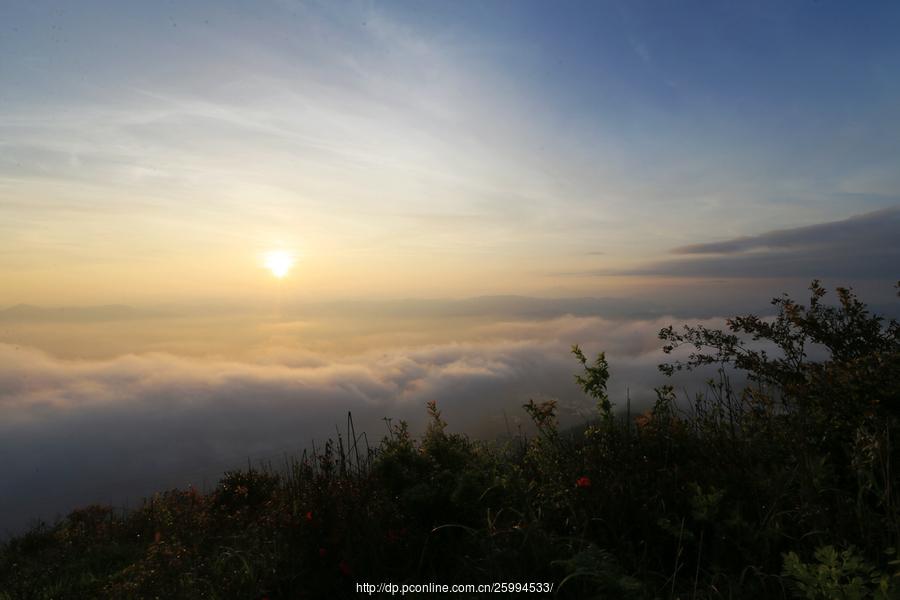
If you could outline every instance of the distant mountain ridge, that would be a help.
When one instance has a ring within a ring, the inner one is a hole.
[[[156,316],[160,313],[143,309],[139,309],[126,305],[116,304],[92,306],[78,306],[44,307],[27,304],[18,304],[0,311],[0,320],[5,322],[14,321],[32,322],[39,321],[98,321],[123,320]]]
[[[463,317],[548,318],[566,315],[640,318],[661,315],[660,308],[650,303],[632,299],[584,297],[570,298],[545,298],[511,295],[497,295],[457,299],[340,300],[329,302],[298,302],[287,305],[284,310],[287,315],[337,316],[342,315],[408,318]],[[49,307],[26,304],[19,304],[0,310],[0,322],[90,322],[124,320],[171,316],[182,316],[197,313],[198,307],[138,308],[121,304]],[[245,309],[231,307],[230,311],[245,313]],[[209,314],[209,309],[203,308],[203,314]]]
[[[281,318],[329,317],[378,318],[466,318],[489,317],[499,319],[547,319],[569,315],[579,317],[599,317],[611,319],[651,319],[667,316],[679,318],[707,318],[719,315],[723,312],[713,303],[686,303],[682,300],[664,299],[657,301],[642,298],[612,297],[565,297],[547,298],[517,295],[487,295],[458,299],[419,299],[415,298],[286,302],[280,309]],[[236,304],[196,304],[137,307],[124,304],[112,304],[88,306],[41,306],[23,303],[0,309],[0,323],[79,322],[87,323],[158,318],[209,317],[215,315],[257,315],[267,313],[262,307]],[[873,309],[890,317],[898,316],[895,303],[877,300],[869,304]],[[750,302],[735,309],[741,312],[765,314],[768,303]]]
[[[491,296],[480,296],[456,300],[436,299],[411,299],[364,301],[341,301],[326,303],[300,304],[291,305],[287,310],[298,313],[331,314],[347,312],[402,317],[462,317],[495,316],[527,318],[548,318],[565,315],[584,316],[627,317],[638,318],[658,315],[661,311],[651,303],[632,299],[584,297],[568,298],[546,298],[512,295],[495,295]]]

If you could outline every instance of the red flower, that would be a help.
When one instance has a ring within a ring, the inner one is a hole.
[[[591,486],[591,480],[587,476],[583,476],[576,480],[576,487],[583,489],[590,488]]]
[[[308,511],[305,516],[306,520],[310,523],[313,519],[313,515],[312,511]]]
[[[327,550],[324,548],[319,548],[318,552],[320,557],[324,559],[327,555]]]
[[[341,560],[338,566],[341,572],[345,576],[350,576],[352,572],[349,565],[345,560]]]

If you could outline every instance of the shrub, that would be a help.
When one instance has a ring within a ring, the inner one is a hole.
[[[866,599],[887,600],[900,597],[900,586],[897,579],[879,571],[858,554],[853,546],[839,552],[832,545],[816,548],[814,555],[815,563],[804,563],[793,551],[784,556],[784,573],[798,596],[811,600],[862,600]]]

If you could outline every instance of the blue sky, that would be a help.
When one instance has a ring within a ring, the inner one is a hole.
[[[15,301],[42,301],[64,287],[79,301],[215,297],[261,286],[258,255],[276,247],[301,255],[294,293],[323,297],[430,296],[512,292],[537,294],[624,290],[643,264],[663,261],[671,249],[839,220],[900,205],[900,9],[891,3],[680,3],[606,2],[315,3],[282,1],[249,3],[175,2],[123,6],[119,3],[10,2],[0,8],[0,216],[0,267],[19,285]],[[560,272],[582,272],[591,276],[558,279]],[[425,271],[438,274],[430,284],[416,274]],[[93,278],[80,292],[75,284]]]

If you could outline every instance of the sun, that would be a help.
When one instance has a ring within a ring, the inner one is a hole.
[[[264,262],[264,266],[271,271],[274,277],[281,279],[285,277],[294,265],[294,258],[289,252],[283,251],[272,251],[265,254]]]

